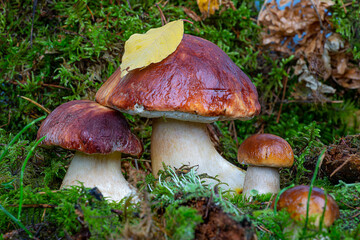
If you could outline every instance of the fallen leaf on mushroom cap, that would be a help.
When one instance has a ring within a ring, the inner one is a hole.
[[[144,34],[133,34],[125,43],[125,49],[124,54],[122,59],[121,70],[121,77],[125,76],[129,72],[134,69],[143,68],[153,63],[157,63],[161,61],[167,57],[176,50],[182,39],[184,33],[183,20],[178,20],[169,23],[161,27],[157,28],[151,29]]]

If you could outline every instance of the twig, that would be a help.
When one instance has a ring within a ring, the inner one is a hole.
[[[230,124],[231,128],[232,126],[233,134],[234,139],[235,137],[236,146],[238,149],[239,145],[237,134],[236,129],[236,127],[233,119]]]
[[[277,101],[274,103],[282,103],[286,104],[291,103],[314,103],[317,101],[307,100],[284,100],[282,101]],[[345,101],[341,100],[333,100],[335,101],[329,100],[325,100],[327,101],[322,101],[322,103],[342,103]]]
[[[331,177],[343,167],[350,161],[353,159],[353,155],[345,161],[331,173],[330,176]]]
[[[271,197],[268,202],[265,208],[266,209],[268,209],[275,195],[275,193],[272,193]]]
[[[0,128],[2,128],[10,124],[11,116],[11,109],[9,109],[8,120],[8,122],[7,123],[0,126]]]
[[[22,98],[32,103],[40,108],[49,114],[52,112],[46,108],[35,101],[29,98],[23,96],[19,96]]]
[[[342,6],[344,10],[345,14],[347,14],[347,10],[343,1],[344,0],[340,0],[342,4]]]
[[[321,29],[325,30],[324,29],[324,27],[322,22],[321,17],[315,4],[313,0],[310,0],[318,17]]]
[[[352,215],[350,218],[354,218],[360,215],[360,212],[356,213],[353,217]]]
[[[37,3],[39,1],[35,0],[34,0],[33,4],[32,19],[31,29],[30,38],[30,45],[32,49],[33,39],[33,32],[34,20],[35,14]]]
[[[268,232],[270,234],[274,234],[272,232],[261,225],[256,226],[261,230]]]
[[[51,87],[63,89],[70,90],[72,89],[62,86],[53,84],[41,83],[42,86],[47,87]]]
[[[283,88],[283,92],[281,101],[278,114],[277,116],[276,123],[279,123],[281,113],[284,99],[285,97],[287,85],[288,80],[288,76],[290,69],[291,68],[288,68],[287,73],[287,75],[285,76]]]
[[[156,3],[155,5],[158,9],[159,10],[161,19],[162,25],[163,26],[168,23],[167,22],[167,21],[163,13],[163,12],[158,4]]]
[[[93,14],[91,10],[88,6],[87,4],[86,6],[91,15],[93,21],[95,21]]]

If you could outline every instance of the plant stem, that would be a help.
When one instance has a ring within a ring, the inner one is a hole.
[[[0,204],[0,210],[2,211],[21,228],[28,234],[30,238],[33,238],[33,236],[31,232],[15,217],[10,213]]]
[[[303,230],[304,235],[306,232],[308,222],[309,214],[309,208],[311,195],[313,187],[315,180],[316,179],[320,164],[322,161],[325,155],[326,148],[324,148],[321,153],[318,159],[314,172],[309,188],[308,198],[307,202],[306,215],[305,222]]]
[[[21,172],[20,175],[20,195],[19,204],[18,215],[18,219],[20,219],[21,212],[23,200],[23,180],[25,168],[27,163],[29,159],[32,155],[35,149],[40,143],[40,142],[46,138],[46,136],[44,136],[35,143],[27,155],[22,166]]]
[[[16,140],[20,137],[22,133],[26,131],[26,130],[37,122],[42,120],[46,118],[46,116],[42,116],[42,117],[36,119],[24,127],[11,141],[5,148],[1,155],[0,156],[0,162],[2,159],[7,153],[11,145],[13,145]]]

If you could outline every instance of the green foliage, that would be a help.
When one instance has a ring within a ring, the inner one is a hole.
[[[352,48],[351,51],[353,55],[355,60],[360,60],[360,44],[359,40],[360,34],[360,24],[358,20],[360,17],[360,5],[358,1],[353,0],[348,2],[352,4],[345,6],[344,8],[344,1],[340,0],[335,1],[336,5],[332,7],[332,21],[335,27],[337,32],[341,34],[350,44]]]
[[[171,233],[170,238],[175,240],[186,239],[194,239],[195,228],[198,224],[202,222],[202,217],[199,215],[197,210],[190,207],[182,206],[171,205],[166,208],[165,216],[166,222],[166,230]]]
[[[151,28],[161,26],[160,13],[153,0],[141,1],[96,1],[90,0],[68,1],[38,1],[34,17],[33,42],[30,43],[33,1],[3,1],[0,13],[0,110],[0,148],[3,149],[24,126],[44,114],[43,110],[18,96],[25,96],[52,110],[64,102],[76,99],[93,99],[98,88],[120,65],[124,43],[133,33],[143,33]],[[261,48],[259,35],[261,28],[255,23],[259,11],[255,7],[256,2],[248,0],[242,1],[233,0],[236,10],[222,6],[220,11],[208,18],[193,24],[185,23],[185,32],[205,38],[215,43],[223,49],[237,65],[247,73],[257,87],[262,107],[261,115],[249,121],[235,121],[235,132],[229,132],[230,126],[227,122],[216,123],[224,137],[220,138],[222,155],[236,165],[237,144],[256,132],[273,133],[286,139],[294,149],[296,160],[295,168],[288,170],[282,170],[283,186],[287,186],[291,183],[308,183],[312,170],[304,167],[316,159],[323,144],[330,144],[336,138],[357,132],[347,126],[347,121],[359,107],[359,98],[356,90],[350,91],[340,89],[333,98],[344,103],[328,104],[300,103],[291,96],[298,80],[292,75],[293,57],[283,58],[270,50]],[[27,226],[31,223],[49,223],[48,231],[60,238],[71,236],[88,228],[94,239],[120,238],[129,225],[135,225],[143,220],[138,217],[140,207],[127,199],[117,204],[97,200],[83,186],[54,192],[49,189],[58,189],[72,155],[67,151],[56,149],[48,150],[36,149],[29,161],[24,172],[24,204],[51,204],[57,207],[45,209],[37,208],[23,207],[20,222]],[[281,211],[275,213],[267,208],[272,195],[255,195],[252,202],[245,201],[241,195],[217,192],[218,187],[204,185],[203,176],[197,176],[193,169],[186,175],[166,169],[158,181],[150,174],[146,176],[146,182],[151,190],[151,209],[155,215],[159,209],[164,209],[165,237],[176,239],[188,239],[193,237],[195,226],[202,221],[194,209],[181,205],[187,201],[199,197],[213,198],[216,204],[236,218],[244,212],[249,214],[256,226],[259,239],[276,239],[290,237],[294,231],[286,232],[290,221],[287,212]],[[11,214],[16,216],[20,199],[20,180],[21,166],[34,143],[37,129],[33,127],[28,129],[9,149],[8,153],[0,160],[0,204]],[[340,204],[341,217],[330,230],[318,233],[330,239],[360,239],[360,223],[358,218],[359,194],[358,185],[342,185],[334,186],[326,179],[316,179],[316,184],[326,187]],[[338,0],[332,10],[334,28],[350,43],[355,60],[351,60],[355,65],[360,58],[359,31],[359,2],[355,1],[343,8],[343,1]],[[145,151],[142,158],[146,160],[150,159],[151,121],[137,116],[126,115],[133,132],[143,140]],[[190,19],[182,7],[188,8],[200,15],[195,1],[171,1],[158,3],[168,20]],[[0,234],[17,229],[16,221],[0,210]],[[276,121],[284,84],[287,77],[287,87],[279,122]],[[313,238],[316,233],[309,231],[303,237]],[[143,161],[139,161],[139,168],[148,170]],[[111,210],[118,210],[124,214],[115,213]]]

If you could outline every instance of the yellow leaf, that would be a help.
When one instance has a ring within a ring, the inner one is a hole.
[[[178,20],[169,23],[161,27],[157,28],[151,29],[144,34],[133,34],[125,43],[125,51],[122,59],[121,70],[121,77],[125,76],[129,71],[139,68],[144,68],[152,63],[156,63],[161,61],[167,57],[176,50],[182,39],[184,33],[183,20]]]
[[[218,0],[197,0],[198,7],[202,14],[207,14],[209,17],[212,13],[213,15],[217,9],[218,10],[220,5],[220,1]]]

